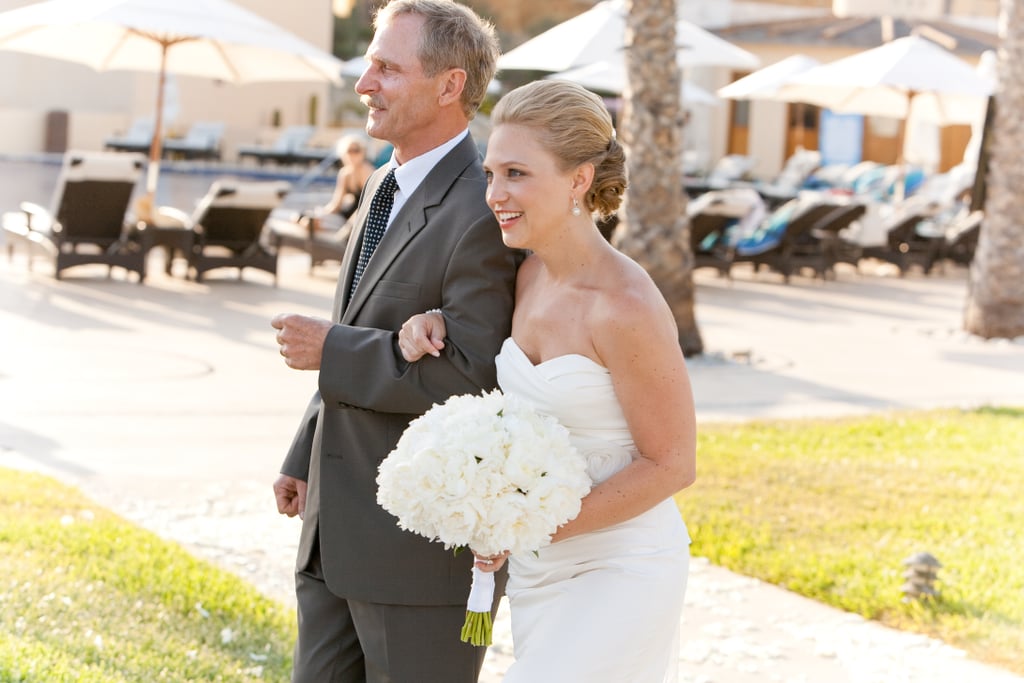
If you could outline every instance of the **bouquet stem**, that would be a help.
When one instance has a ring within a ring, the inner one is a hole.
[[[483,572],[474,565],[473,570],[473,579],[469,598],[467,602],[466,619],[461,632],[461,640],[476,646],[490,646],[492,642],[492,635],[493,627],[491,613],[495,584],[494,574],[490,572]]]

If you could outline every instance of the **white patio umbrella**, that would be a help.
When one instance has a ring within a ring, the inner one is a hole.
[[[499,57],[498,71],[517,70],[532,70],[558,72],[607,60],[621,59],[625,36],[626,8],[624,0],[603,0],[590,9],[530,39]],[[744,69],[753,69],[759,67],[759,59],[751,53],[685,20],[678,20],[676,26],[679,66],[715,65]]]
[[[970,64],[938,45],[921,37],[912,35],[857,54],[815,67],[796,76],[778,91],[777,98],[814,104],[836,112],[853,113],[903,119],[907,128],[912,122],[922,121],[940,125],[974,122],[982,112],[993,89],[993,83],[977,72]],[[901,129],[897,142],[897,163],[902,172],[905,136]]]
[[[795,76],[778,90],[775,98],[790,101],[801,101],[844,113],[854,113],[903,119],[913,116],[941,125],[973,122],[993,91],[993,85],[965,61],[938,45],[918,36],[908,36],[857,54],[815,67]]]
[[[750,100],[770,100],[777,99],[781,88],[792,81],[797,76],[819,65],[819,61],[804,54],[795,54],[749,74],[717,90],[719,96],[727,99]],[[794,106],[798,108],[796,119],[799,123],[799,137],[796,143],[802,147],[804,139],[804,129],[803,102],[796,102]]]
[[[964,161],[976,168],[979,162],[986,120],[987,108],[987,102],[986,107],[975,120],[971,122],[972,134],[964,153]],[[991,83],[994,91],[998,84],[997,57],[995,52],[987,49],[980,57],[975,70]]]
[[[799,74],[803,73],[820,64],[818,60],[803,54],[796,54],[753,72],[717,90],[718,96],[729,99],[772,99],[777,96],[781,87],[789,83]]]
[[[341,61],[262,17],[226,0],[50,0],[0,13],[0,49],[29,53],[84,64],[98,71],[111,70],[144,71],[159,73],[147,189],[150,199],[155,190],[161,150],[163,101],[167,73],[205,77],[236,83],[287,81],[340,81]]]
[[[625,66],[622,60],[609,61],[605,60],[599,62],[549,75],[547,79],[562,79],[575,82],[589,89],[621,94],[625,87],[626,79]],[[681,88],[683,103],[710,106],[716,106],[721,103],[720,99],[710,92],[696,85],[682,80]]]

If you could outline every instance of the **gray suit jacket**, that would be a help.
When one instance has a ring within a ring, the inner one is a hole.
[[[399,529],[396,519],[376,504],[376,470],[411,420],[453,394],[478,393],[496,386],[494,359],[510,330],[518,254],[504,246],[495,219],[485,203],[486,183],[476,145],[468,136],[438,163],[397,214],[368,265],[350,302],[348,294],[370,200],[386,172],[380,170],[369,180],[353,224],[360,227],[349,242],[340,273],[333,318],[336,323],[327,336],[319,376],[319,386],[285,460],[282,472],[309,482],[297,567],[305,567],[318,532],[324,577],[332,592],[346,598],[389,604],[432,605],[464,603],[468,595],[472,558],[468,551],[456,556],[441,544]],[[397,330],[410,316],[436,307],[444,310],[448,336],[441,358],[427,357],[413,364],[405,363],[397,346]]]

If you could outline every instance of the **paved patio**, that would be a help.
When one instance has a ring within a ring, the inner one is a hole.
[[[200,285],[177,276],[167,278],[154,260],[145,286],[90,266],[67,272],[59,283],[42,261],[29,273],[22,258],[0,258],[0,322],[5,347],[0,364],[0,465],[39,469],[77,485],[98,502],[249,579],[269,595],[290,602],[298,521],[277,516],[269,487],[304,406],[315,387],[316,375],[288,370],[278,357],[270,317],[285,310],[324,316],[332,303],[335,272],[328,267],[309,277],[306,256],[289,251],[283,259],[278,288],[265,273],[248,273],[244,282],[215,271]],[[738,269],[732,282],[698,271],[697,313],[708,354],[690,363],[700,422],[776,417],[835,416],[899,408],[996,404],[1024,406],[1024,340],[984,342],[959,331],[965,292],[965,270],[949,268],[943,274],[899,278],[889,270],[859,274],[844,269],[836,282],[796,278],[787,286],[777,276]],[[1023,678],[967,660],[961,652],[930,639],[898,632],[695,560],[682,624],[680,682],[733,683],[773,681],[849,682],[1023,682]],[[507,614],[502,615],[483,681],[498,682],[510,656]]]

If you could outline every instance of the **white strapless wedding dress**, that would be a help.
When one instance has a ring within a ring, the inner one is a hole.
[[[507,592],[510,608],[515,660],[503,679],[507,683],[676,683],[680,618],[688,573],[690,537],[674,503],[670,498],[645,513],[617,525],[550,545],[536,553],[510,558]],[[510,337],[497,358],[498,383],[504,392],[527,398],[537,410],[557,418],[570,431],[575,446],[587,456],[589,473],[596,482],[603,481],[629,463],[635,448],[607,369],[583,355],[565,355],[534,365]]]

